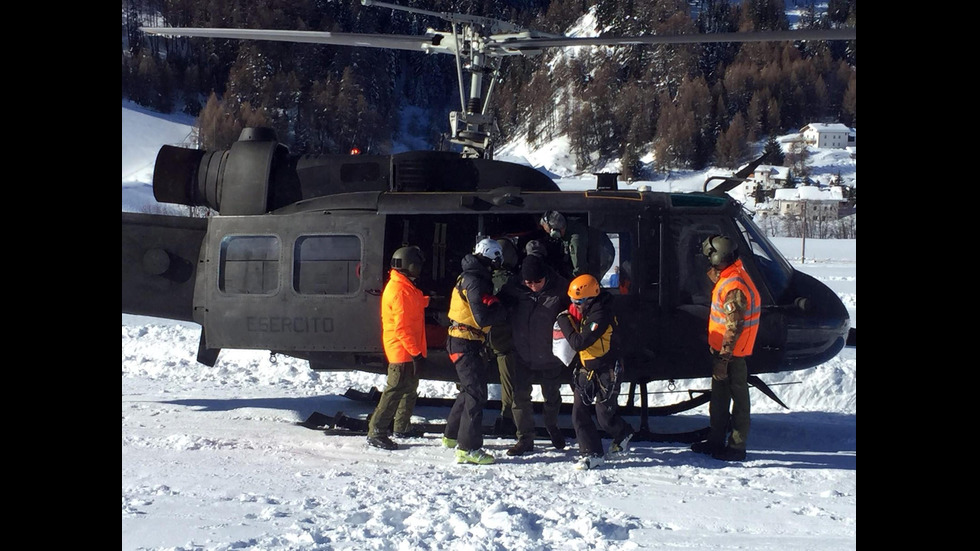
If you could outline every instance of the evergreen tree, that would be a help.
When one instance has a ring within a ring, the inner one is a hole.
[[[738,6],[725,0],[704,0],[696,22],[698,31],[703,33],[737,32],[740,10]],[[705,77],[709,83],[713,83],[721,78],[724,73],[723,69],[731,63],[738,49],[738,45],[734,43],[709,43],[702,45],[699,60],[700,73]]]
[[[769,100],[768,107],[766,111],[766,128],[768,133],[772,134],[781,132],[783,128],[781,124],[781,109],[778,100],[774,97]]]
[[[856,19],[856,0],[829,0],[827,7],[827,15],[830,21],[837,25],[850,24],[854,24]]]
[[[851,77],[849,81],[843,98],[842,107],[841,122],[849,126],[856,126],[856,72],[852,72]]]
[[[782,166],[785,161],[785,157],[781,145],[777,140],[775,134],[770,134],[764,146],[763,153],[766,163],[775,166]]]
[[[143,33],[139,30],[140,25],[139,14],[136,0],[126,0],[127,6],[126,11],[125,22],[129,54],[134,58],[138,58],[142,44],[142,37]]]
[[[743,0],[742,7],[742,30],[785,30],[789,28],[789,23],[786,14],[786,5],[784,0]]]
[[[768,90],[757,90],[753,95],[750,101],[746,115],[747,137],[748,141],[756,141],[758,134],[767,130],[765,126],[767,119],[765,109],[769,104],[766,97]]]

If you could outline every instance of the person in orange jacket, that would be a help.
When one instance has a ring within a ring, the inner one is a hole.
[[[371,446],[391,450],[397,449],[398,445],[389,438],[389,428],[393,427],[395,437],[408,437],[411,418],[417,398],[417,389],[427,355],[427,345],[425,329],[425,310],[430,300],[414,283],[421,273],[424,257],[418,246],[401,247],[392,254],[390,276],[382,294],[381,307],[382,335],[384,349],[388,363],[387,384],[370,419],[367,440]]]
[[[710,431],[706,440],[694,443],[691,447],[693,451],[710,455],[716,459],[727,461],[740,461],[746,458],[746,446],[750,425],[750,405],[746,358],[752,354],[760,320],[761,300],[758,290],[738,257],[737,243],[728,237],[721,235],[712,235],[702,243],[702,252],[708,259],[711,266],[707,275],[714,285],[711,295],[711,306],[708,324],[708,342],[712,359],[711,398],[709,404]],[[726,435],[731,417],[731,436]]]

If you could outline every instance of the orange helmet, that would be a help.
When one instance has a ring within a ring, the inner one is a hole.
[[[576,300],[590,298],[598,296],[600,289],[598,281],[592,275],[584,274],[573,279],[570,284],[568,290],[568,295],[573,301]]]

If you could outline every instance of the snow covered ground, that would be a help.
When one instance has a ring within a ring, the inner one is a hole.
[[[729,464],[696,454],[680,443],[638,443],[626,457],[589,472],[574,471],[575,445],[558,452],[539,440],[537,453],[512,459],[503,454],[511,440],[488,438],[485,447],[499,459],[493,466],[457,466],[436,435],[402,441],[402,450],[384,451],[369,447],[362,437],[330,436],[296,425],[315,411],[365,417],[372,407],[343,397],[347,389],[383,388],[383,377],[359,372],[314,373],[303,362],[256,351],[223,351],[215,368],[204,367],[195,361],[199,333],[196,326],[122,316],[122,549],[393,549],[713,549],[835,550],[856,548],[856,352],[849,348],[824,365],[801,372],[763,377],[791,408],[786,411],[753,389],[753,424],[747,461]],[[824,261],[798,266],[837,289],[854,313],[856,293],[853,255],[834,252]],[[673,432],[706,426],[708,409],[704,406],[674,418],[652,418],[651,431]],[[424,382],[419,392],[425,396],[454,396],[452,386],[445,383]],[[416,408],[417,421],[441,422],[445,408]],[[680,401],[682,393],[654,395],[657,402]],[[682,388],[707,388],[707,379],[683,382]],[[652,392],[668,392],[666,384],[650,384]]]
[[[624,457],[593,471],[574,471],[575,444],[559,452],[540,440],[535,454],[514,458],[504,455],[512,440],[491,438],[485,446],[499,460],[488,466],[458,466],[435,435],[402,441],[402,450],[385,451],[369,447],[362,437],[331,436],[296,425],[315,411],[365,417],[372,406],[342,397],[348,389],[384,388],[382,376],[358,372],[316,373],[305,362],[257,351],[222,351],[214,368],[197,364],[198,325],[122,315],[122,550],[549,550],[636,549],[826,551],[856,548],[856,350],[846,349],[825,364],[805,371],[762,377],[790,407],[785,410],[753,389],[753,416],[747,461],[728,464],[691,452],[685,444],[640,442]],[[806,240],[806,263],[801,263],[801,241],[778,238],[774,241],[797,268],[828,284],[846,302],[856,327],[856,241]],[[149,117],[166,124],[173,122],[130,109],[123,105],[123,210],[139,211],[148,180],[143,175],[161,143],[179,143],[187,129],[148,126],[137,133],[126,120]],[[672,432],[707,426],[707,405],[674,417],[651,419],[651,431]],[[679,381],[675,390],[660,382],[649,385],[655,404],[680,402],[686,388],[708,388],[708,380]],[[451,383],[422,382],[421,396],[454,397]],[[443,422],[446,409],[420,406],[415,421]],[[138,158],[133,147],[145,141],[155,142],[150,159]]]

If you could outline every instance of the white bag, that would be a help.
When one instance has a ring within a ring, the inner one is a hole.
[[[568,367],[577,353],[571,346],[563,334],[556,320],[553,326],[553,354],[562,361]]]

